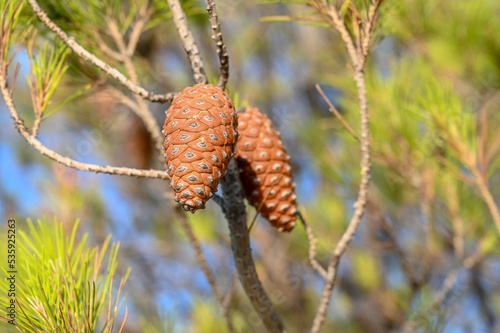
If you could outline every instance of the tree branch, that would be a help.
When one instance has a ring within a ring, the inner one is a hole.
[[[49,29],[61,38],[67,46],[83,59],[96,66],[109,76],[113,78],[132,92],[140,96],[153,102],[158,102],[162,103],[172,101],[176,94],[177,93],[156,94],[134,83],[115,68],[109,65],[91,53],[69,36],[51,20],[39,5],[36,0],[28,0],[34,12],[45,25]]]
[[[352,128],[345,120],[340,113],[335,107],[332,102],[331,102],[323,91],[319,84],[314,85],[318,91],[328,105],[332,113],[340,122],[349,133],[353,136],[355,140],[360,141],[360,140],[358,136]]]
[[[247,219],[242,188],[234,158],[229,165],[226,176],[222,180],[222,187],[224,198],[230,198],[230,200],[225,200],[224,213],[229,225],[231,241],[231,248],[239,278],[244,290],[256,312],[257,312],[269,332],[285,332],[284,326],[268,296],[262,286],[257,274],[253,260],[250,245],[250,240],[247,225]]]
[[[141,170],[132,168],[122,167],[105,166],[85,163],[77,161],[61,155],[46,147],[38,140],[34,136],[30,134],[14,105],[12,98],[11,92],[8,88],[6,77],[8,76],[3,71],[0,75],[0,88],[6,104],[14,121],[15,127],[28,143],[40,153],[59,163],[78,170],[91,172],[147,178],[169,179],[168,172],[157,170]]]
[[[216,10],[215,6],[215,2],[212,0],[206,0],[207,6],[207,10],[209,14],[211,25],[213,32],[212,37],[216,43],[218,56],[220,64],[219,68],[220,70],[218,83],[217,85],[220,89],[224,90],[229,76],[229,58],[227,52],[226,46],[223,41],[220,24]]]
[[[185,50],[193,73],[195,82],[204,84],[208,83],[207,77],[205,72],[203,63],[197,46],[193,36],[187,24],[186,17],[179,0],[167,0],[173,15],[173,19]]]

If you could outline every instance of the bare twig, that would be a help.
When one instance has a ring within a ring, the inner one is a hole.
[[[217,86],[224,91],[229,75],[229,58],[227,52],[226,46],[223,41],[222,35],[214,0],[206,0],[207,6],[207,10],[210,18],[211,26],[213,33],[212,37],[216,43],[220,64],[220,72]]]
[[[212,272],[208,265],[200,243],[198,239],[195,235],[192,229],[188,219],[184,212],[177,209],[178,215],[182,226],[185,231],[192,246],[195,251],[197,260],[210,285],[215,296],[222,308],[223,312],[229,332],[235,332],[230,316],[229,312],[225,306],[225,300],[223,296],[218,289]]]
[[[250,245],[250,240],[247,225],[247,217],[245,209],[243,193],[234,159],[229,165],[227,174],[222,180],[222,189],[225,198],[232,198],[225,201],[224,212],[229,225],[231,240],[231,247],[235,263],[239,278],[245,292],[258,315],[269,332],[284,332],[285,328],[267,294],[263,288],[257,274],[253,260]]]
[[[308,2],[323,15],[327,14],[327,20],[340,34],[343,41],[347,48],[354,70],[354,80],[357,86],[358,98],[360,107],[361,129],[361,178],[359,192],[355,205],[355,210],[347,228],[333,251],[327,270],[327,276],[321,297],[319,308],[315,316],[311,330],[312,333],[318,333],[325,319],[328,306],[334,286],[337,274],[337,270],[340,258],[347,248],[348,244],[352,239],[365,213],[367,202],[370,179],[370,168],[371,164],[370,157],[369,116],[368,111],[364,67],[366,55],[360,58],[347,29],[338,12],[332,5],[328,10],[320,3],[316,1],[310,0]],[[371,32],[367,38],[371,41]],[[379,0],[371,0],[374,2]]]
[[[311,332],[315,333],[319,331],[325,319],[327,309],[336,278],[337,274],[337,269],[341,256],[345,251],[349,243],[352,239],[364,215],[367,202],[370,178],[370,161],[369,138],[368,115],[364,76],[364,71],[359,71],[355,74],[355,78],[358,89],[358,97],[360,102],[361,116],[361,182],[357,200],[355,204],[355,211],[353,216],[350,221],[347,229],[342,236],[334,250],[328,266],[327,275],[327,279],[322,293],[320,305],[316,314]]]
[[[64,43],[83,59],[96,66],[109,76],[113,78],[132,92],[140,96],[153,102],[158,102],[162,103],[172,101],[176,94],[177,93],[156,94],[134,83],[115,68],[109,65],[91,53],[69,36],[51,20],[39,5],[36,0],[27,0],[35,13],[44,24],[52,31],[62,39]]]
[[[85,163],[77,161],[61,155],[46,147],[38,140],[34,136],[30,134],[14,105],[12,98],[11,92],[8,88],[6,77],[6,73],[0,73],[0,88],[6,104],[14,121],[15,127],[28,143],[34,148],[42,154],[59,163],[78,170],[90,172],[137,177],[165,179],[169,179],[168,172],[157,170],[141,170],[132,168],[122,167],[105,166]]]
[[[216,202],[221,208],[222,210],[226,209],[224,207],[225,203],[224,205],[224,199],[220,196],[216,194],[214,194],[212,198],[212,200]]]
[[[352,128],[345,120],[340,113],[335,107],[332,102],[331,102],[323,91],[319,84],[314,85],[318,91],[328,105],[330,109],[334,116],[338,118],[338,119],[347,131],[358,141],[360,141],[359,137],[358,136]]]
[[[201,57],[197,46],[193,36],[187,24],[186,17],[179,0],[167,0],[169,4],[178,33],[182,41],[183,46],[187,54],[194,77],[195,82],[204,84],[208,82]]]
[[[310,226],[309,225],[301,212],[299,210],[298,215],[298,216],[302,222],[306,231],[309,243],[309,260],[312,267],[325,279],[327,278],[327,272],[317,260],[316,257],[316,243],[317,241]]]

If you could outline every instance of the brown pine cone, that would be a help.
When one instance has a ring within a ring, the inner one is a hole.
[[[166,113],[166,120],[164,126],[165,141],[164,146],[167,169],[171,180],[170,184],[176,194],[174,200],[180,204],[184,210],[194,212],[198,209],[203,209],[207,200],[215,193],[220,182],[234,153],[237,137],[237,117],[233,103],[227,94],[220,89],[210,84],[199,84],[184,89],[173,101]]]
[[[294,192],[295,185],[292,180],[290,158],[287,154],[280,138],[280,134],[272,125],[268,117],[260,112],[257,108],[247,107],[244,111],[239,113],[239,122],[238,129],[240,136],[237,145],[236,159],[240,172],[240,177],[244,187],[245,195],[250,204],[259,209],[261,214],[269,220],[271,224],[280,231],[291,231],[295,225],[297,214],[296,196]]]

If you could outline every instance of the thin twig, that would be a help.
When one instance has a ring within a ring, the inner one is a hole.
[[[198,239],[195,235],[192,229],[188,219],[186,215],[183,211],[177,210],[179,219],[183,228],[185,231],[192,246],[195,251],[196,255],[196,259],[209,283],[216,298],[220,304],[222,308],[223,312],[229,332],[235,332],[231,319],[229,312],[224,306],[225,302],[223,295],[219,291],[216,284],[214,276],[211,270],[208,265],[200,243]]]
[[[328,105],[330,109],[334,116],[338,118],[338,119],[347,131],[358,141],[360,141],[360,140],[358,136],[352,128],[345,120],[340,113],[326,95],[323,91],[319,84],[314,85],[318,91]]]
[[[354,44],[344,23],[340,18],[339,12],[332,6],[327,12],[333,26],[340,34],[343,41],[346,46],[352,62],[354,70],[354,79],[357,89],[360,108],[361,130],[361,178],[359,191],[355,207],[355,211],[349,223],[348,227],[333,251],[327,270],[327,276],[321,297],[320,304],[312,325],[311,332],[316,333],[320,330],[326,317],[327,310],[337,275],[337,270],[340,258],[346,250],[348,245],[352,239],[365,213],[367,202],[370,179],[370,168],[371,164],[370,157],[369,116],[368,111],[364,68],[365,60],[359,59]],[[326,9],[318,2],[310,0],[309,2],[323,15]]]
[[[247,216],[245,208],[243,192],[236,165],[234,160],[229,164],[226,176],[222,180],[222,188],[224,197],[232,200],[225,200],[225,206],[224,213],[229,224],[231,243],[231,247],[239,279],[247,296],[258,315],[269,332],[285,332],[284,326],[281,320],[269,298],[262,286],[257,274],[250,247],[250,240],[247,225]]]
[[[177,30],[189,60],[191,69],[192,70],[195,82],[205,84],[208,82],[201,57],[197,46],[193,36],[187,24],[186,17],[179,0],[167,0],[169,4]]]
[[[14,121],[15,127],[28,143],[40,153],[59,163],[78,170],[90,172],[137,177],[162,179],[169,180],[168,172],[157,170],[142,170],[131,168],[123,167],[105,166],[79,162],[70,158],[61,155],[48,148],[40,142],[40,141],[30,134],[14,105],[12,98],[11,92],[8,88],[6,77],[6,73],[0,73],[0,88],[6,104]]]
[[[309,225],[301,212],[300,211],[297,213],[305,228],[309,243],[309,260],[312,267],[325,279],[327,278],[327,272],[317,260],[316,257],[316,243],[317,241],[310,226]]]
[[[225,204],[224,203],[224,199],[220,196],[218,194],[214,194],[212,197],[212,200],[216,202],[221,208],[224,212],[225,207],[224,209]]]
[[[91,53],[69,36],[51,20],[39,5],[36,0],[27,0],[35,13],[46,26],[49,29],[61,38],[65,44],[83,59],[96,66],[109,76],[113,78],[132,92],[140,96],[153,102],[158,102],[162,103],[172,101],[176,94],[177,93],[156,94],[134,83],[115,68],[109,65]]]
[[[224,90],[228,80],[229,74],[229,58],[227,52],[226,46],[223,41],[220,25],[214,1],[212,0],[206,0],[207,6],[207,10],[210,18],[211,26],[213,33],[212,37],[216,43],[217,48],[217,52],[219,57],[220,67],[219,65],[220,70],[218,82],[217,86],[221,89]]]

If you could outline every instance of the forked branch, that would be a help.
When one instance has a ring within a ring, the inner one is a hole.
[[[35,13],[38,17],[45,25],[49,29],[59,36],[67,46],[83,59],[96,66],[109,76],[113,78],[132,92],[140,96],[153,102],[158,102],[162,103],[172,101],[176,94],[177,93],[156,94],[136,84],[130,80],[128,78],[115,68],[106,63],[87,50],[72,38],[67,35],[62,29],[53,22],[39,5],[36,0],[27,0]]]
[[[8,88],[7,77],[6,73],[2,71],[0,74],[0,88],[5,102],[14,121],[15,127],[27,142],[40,153],[59,163],[78,170],[90,172],[137,177],[148,178],[169,179],[168,172],[157,170],[141,170],[132,168],[122,167],[105,166],[80,162],[67,157],[63,156],[48,148],[44,145],[30,133],[20,116],[13,102],[12,93]]]
[[[325,17],[326,21],[330,23],[334,29],[338,31],[347,49],[354,69],[354,80],[356,84],[360,109],[361,129],[360,139],[361,145],[361,180],[357,200],[355,204],[355,210],[347,228],[332,253],[327,270],[327,275],[321,298],[319,307],[314,319],[311,331],[313,333],[319,332],[324,322],[327,310],[337,276],[337,269],[342,255],[346,250],[361,222],[366,210],[369,189],[371,160],[370,155],[369,121],[364,68],[369,52],[364,46],[369,45],[372,40],[372,34],[376,11],[383,0],[372,0],[371,3],[367,20],[363,24],[367,29],[363,31],[363,35],[359,37],[364,41],[361,43],[355,43],[348,31],[339,11],[332,5],[326,5],[325,1],[321,2],[314,0],[308,0],[309,4]]]

